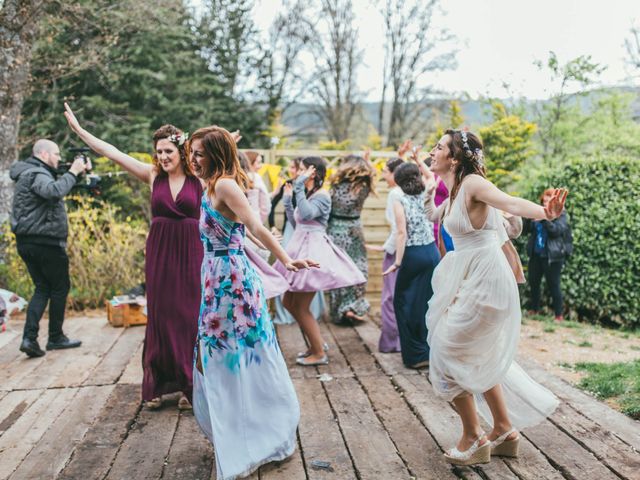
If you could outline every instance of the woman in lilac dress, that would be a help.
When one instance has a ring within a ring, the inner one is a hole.
[[[246,228],[281,261],[288,272],[317,265],[313,261],[292,260],[266,228],[252,209],[244,193],[247,179],[239,165],[235,143],[229,132],[219,127],[206,127],[195,132],[190,143],[191,157],[199,177],[207,181],[206,192],[202,199],[199,227],[206,252],[202,264],[202,295],[194,372],[194,412],[197,422],[214,447],[218,480],[232,479],[249,475],[265,463],[285,459],[294,452],[296,445],[296,431],[299,418],[299,405],[270,317],[261,280],[246,256],[245,233]]]
[[[307,366],[327,364],[328,360],[326,353],[327,347],[323,339],[317,322],[310,311],[310,305],[316,292],[357,285],[367,280],[349,256],[332,242],[326,231],[331,209],[331,198],[327,192],[321,189],[326,173],[326,161],[319,157],[306,157],[303,161],[304,169],[294,181],[292,186],[287,184],[284,200],[287,217],[295,229],[293,235],[286,248],[287,253],[294,258],[304,258],[322,253],[323,262],[320,268],[293,274],[280,262],[276,262],[275,267],[290,283],[290,288],[283,298],[283,304],[295,318],[309,342],[309,350],[300,354],[297,359],[297,363]],[[292,197],[295,192],[297,207],[293,210]]]
[[[200,265],[204,254],[199,237],[198,222],[202,185],[192,172],[186,150],[186,135],[174,126],[166,125],[158,129],[153,135],[154,157],[151,165],[139,161],[89,133],[81,127],[70,108],[65,103],[67,122],[86,144],[99,154],[109,158],[140,180],[152,186],[151,205],[153,218],[146,246],[145,271],[148,313],[143,353],[143,373],[142,396],[148,408],[159,408],[162,403],[162,395],[175,392],[182,392],[178,405],[180,409],[190,408],[192,389],[193,345],[196,339],[200,284]]]

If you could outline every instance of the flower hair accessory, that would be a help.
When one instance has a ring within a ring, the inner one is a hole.
[[[472,157],[473,154],[468,143],[468,139],[467,132],[463,130],[462,129],[461,134],[461,135],[463,143],[463,148],[465,151],[465,155],[468,157]]]
[[[179,146],[183,146],[186,141],[189,137],[189,136],[188,132],[182,132],[184,133],[177,134],[173,134],[168,137],[168,140],[175,144]]]

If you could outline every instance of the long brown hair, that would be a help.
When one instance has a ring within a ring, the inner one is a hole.
[[[350,182],[352,191],[358,192],[366,185],[371,192],[375,193],[375,181],[376,175],[375,171],[367,161],[363,157],[355,155],[347,155],[342,161],[337,171],[332,177],[330,181],[333,185],[343,182]]]
[[[467,140],[465,144],[463,137],[463,130],[458,130],[449,129],[444,132],[450,139],[447,145],[449,149],[451,157],[458,161],[454,173],[455,177],[453,186],[450,193],[450,201],[449,205],[451,206],[458,193],[461,186],[462,182],[467,175],[476,174],[486,178],[485,168],[483,162],[483,144],[478,136],[470,132],[464,132]]]
[[[180,157],[180,163],[186,176],[195,176],[189,161],[188,141],[187,143],[184,132],[171,124],[166,124],[157,129],[154,133],[152,138],[154,151],[152,161],[155,174],[159,176],[167,175],[167,173],[162,169],[156,153],[157,144],[161,139],[166,139],[175,145],[178,150]],[[182,145],[180,145],[180,139],[183,138]]]
[[[197,130],[190,138],[189,142],[190,146],[194,140],[200,140],[204,151],[205,163],[200,169],[198,173],[200,177],[206,182],[209,196],[212,196],[217,182],[220,178],[227,177],[231,178],[236,181],[243,191],[246,191],[249,180],[241,167],[238,157],[238,153],[235,140],[227,130],[221,127],[215,126],[209,126]]]

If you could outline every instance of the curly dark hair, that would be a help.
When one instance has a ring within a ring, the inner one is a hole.
[[[356,155],[348,155],[341,160],[340,166],[337,171],[330,180],[331,184],[336,184],[344,182],[348,182],[352,191],[359,192],[364,186],[368,187],[370,191],[375,193],[375,189],[376,173],[372,166],[363,157]]]
[[[424,192],[426,188],[420,171],[417,165],[413,163],[404,162],[395,168],[394,173],[394,180],[406,195],[418,195]]]
[[[153,164],[155,173],[160,176],[167,175],[161,167],[155,152],[158,142],[163,139],[169,139],[174,135],[177,137],[185,134],[184,132],[173,125],[169,124],[166,124],[157,129],[152,136],[154,152],[153,157]],[[181,145],[176,141],[169,140],[176,146],[180,155],[180,160],[184,173],[188,176],[194,176],[189,159],[188,142],[186,141]]]
[[[394,173],[394,172],[396,168],[404,163],[403,159],[398,157],[394,157],[387,160],[385,165],[387,169],[390,173]]]

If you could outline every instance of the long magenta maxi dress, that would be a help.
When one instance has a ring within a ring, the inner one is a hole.
[[[182,391],[191,401],[192,391],[193,352],[197,336],[200,299],[200,269],[203,257],[203,248],[199,233],[199,221],[202,186],[196,177],[187,177],[181,190],[174,201],[171,195],[168,178],[157,176],[154,182],[151,204],[153,218],[146,246],[146,282],[148,309],[148,320],[144,342],[142,400],[150,400],[164,394]]]

